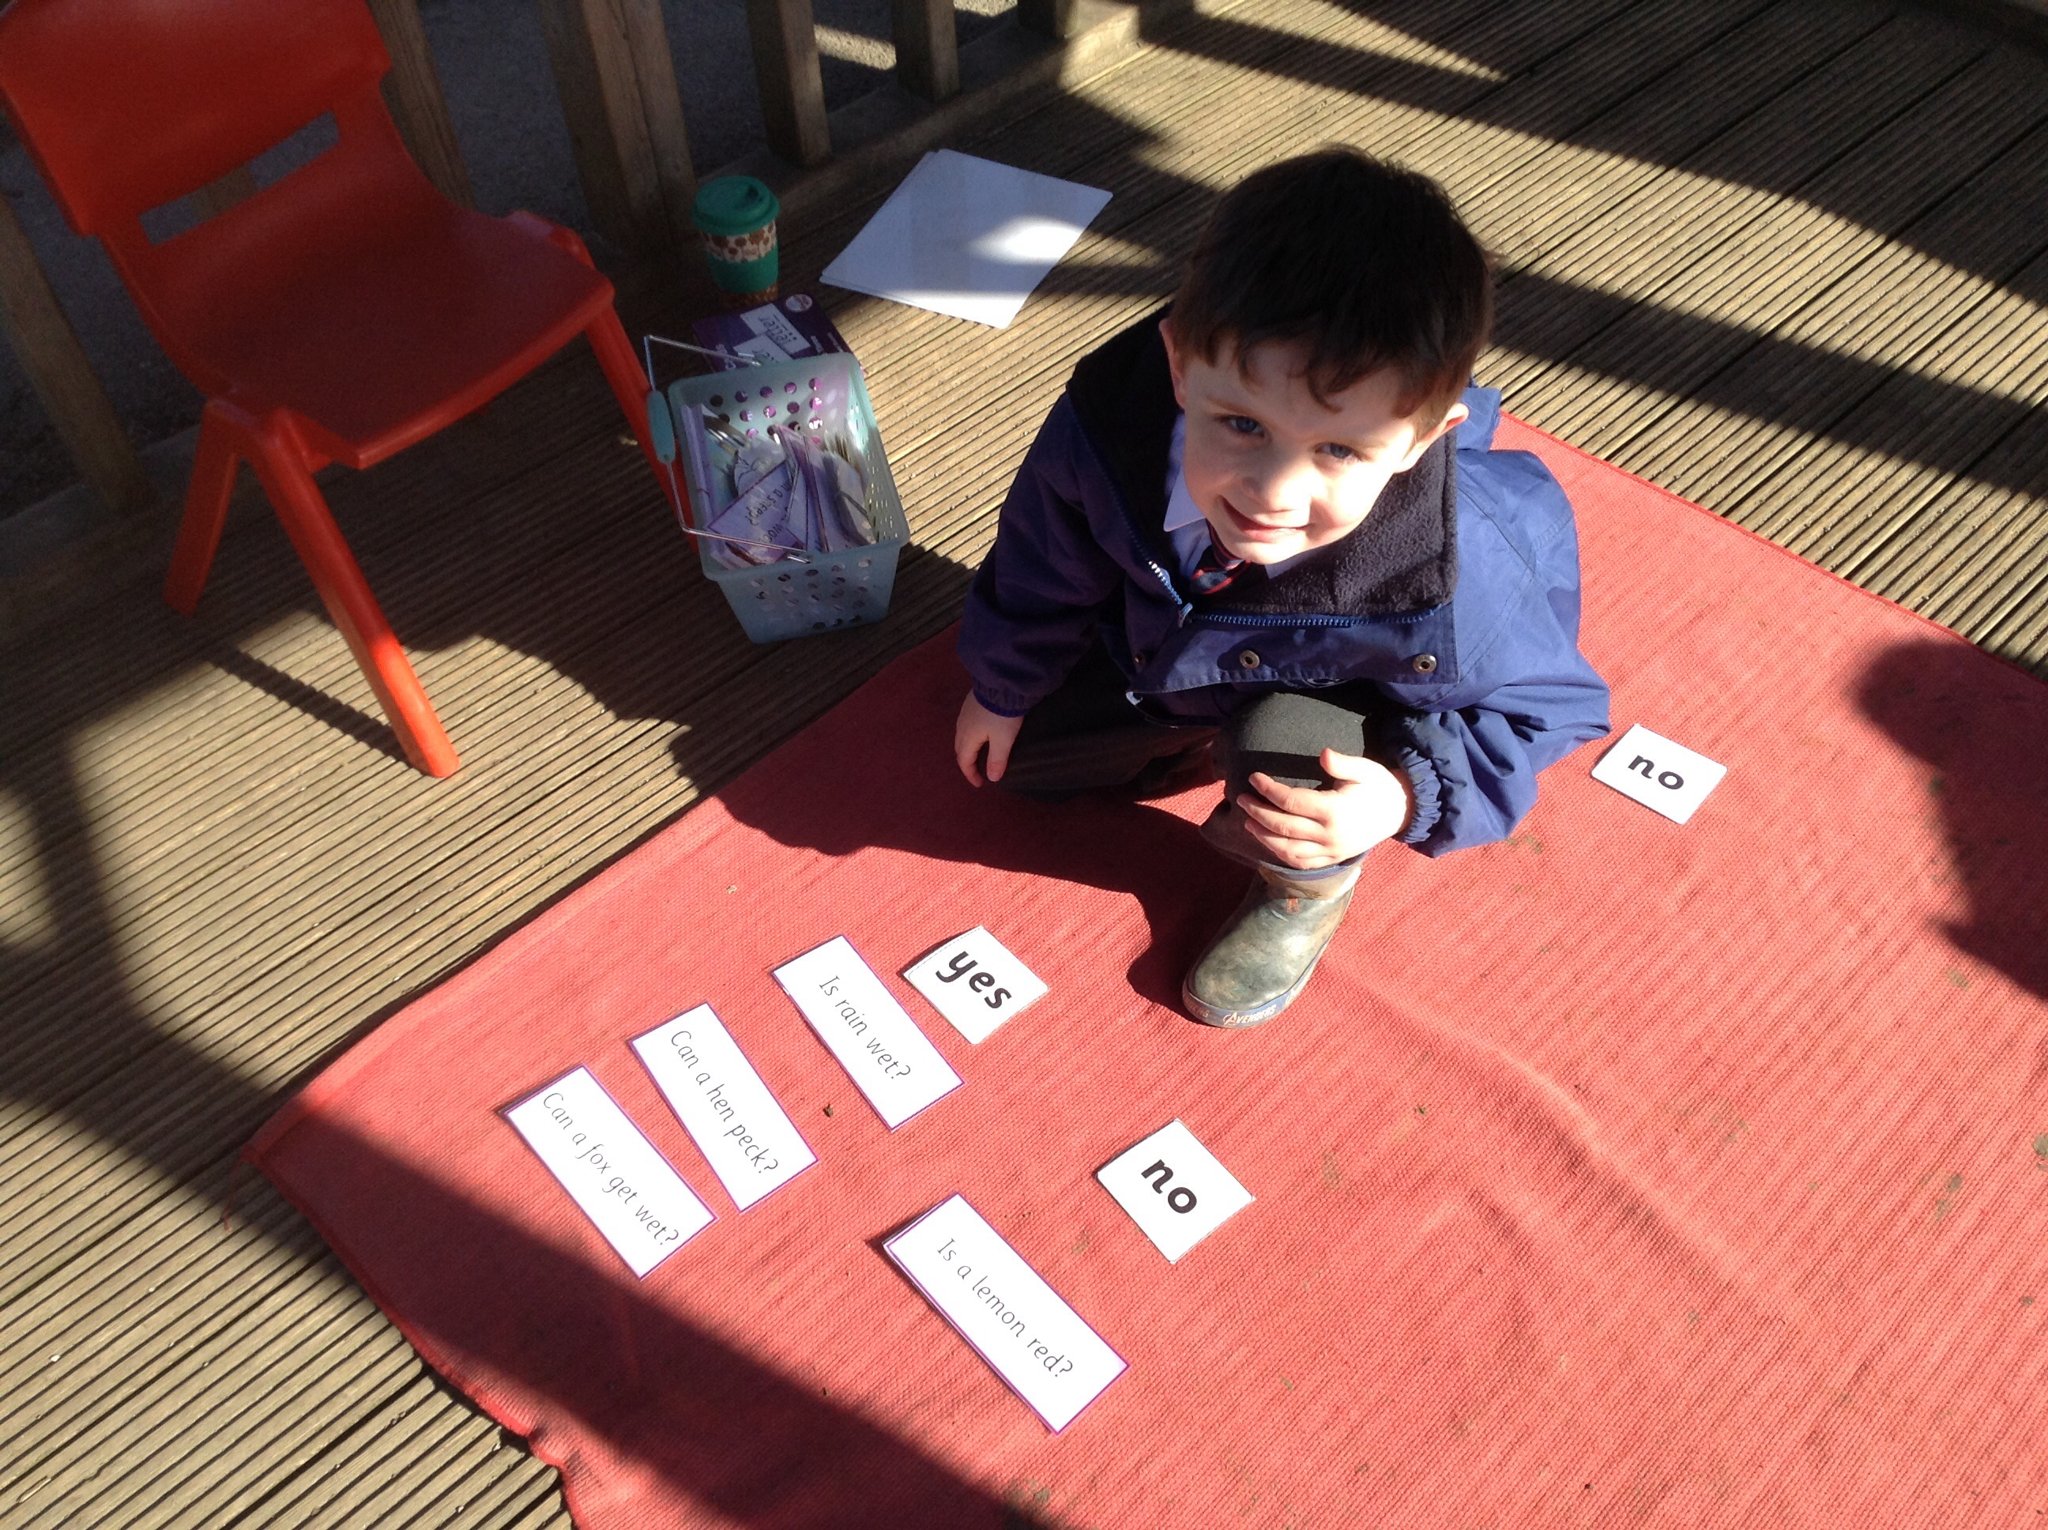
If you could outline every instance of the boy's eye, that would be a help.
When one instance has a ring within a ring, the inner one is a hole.
[[[1243,415],[1232,414],[1219,417],[1223,427],[1230,433],[1247,436],[1257,434],[1261,428],[1257,421]]]
[[[1361,454],[1352,448],[1340,443],[1324,443],[1321,450],[1337,460],[1347,462],[1361,459]]]

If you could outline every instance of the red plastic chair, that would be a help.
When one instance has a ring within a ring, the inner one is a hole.
[[[209,397],[165,599],[187,615],[194,609],[218,544],[238,463],[249,462],[415,766],[438,777],[453,772],[458,758],[311,476],[332,461],[366,469],[479,407],[581,333],[587,337],[636,437],[645,444],[645,380],[612,306],[613,291],[574,234],[523,212],[495,219],[451,203],[429,183],[405,149],[378,89],[390,61],[364,0],[16,0],[0,13],[0,96],[74,230],[100,238],[167,355]],[[207,185],[325,115],[332,114],[339,143],[297,171],[183,235],[152,244],[141,215]]]

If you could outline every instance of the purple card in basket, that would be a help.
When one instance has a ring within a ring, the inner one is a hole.
[[[793,293],[778,300],[736,314],[717,314],[695,321],[691,327],[698,342],[708,350],[719,352],[718,366],[726,371],[744,365],[743,356],[763,361],[791,360],[851,351],[826,313],[809,294]]]

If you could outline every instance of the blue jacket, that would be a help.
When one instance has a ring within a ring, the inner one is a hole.
[[[1354,533],[1271,580],[1238,580],[1225,595],[1194,603],[1163,528],[1168,449],[1177,412],[1155,314],[1085,357],[1027,455],[1001,511],[996,542],[970,588],[959,647],[979,700],[996,713],[1019,716],[1055,690],[1093,643],[1101,642],[1127,678],[1134,703],[1168,722],[1218,723],[1256,693],[1370,682],[1387,701],[1376,719],[1380,759],[1409,779],[1418,810],[1399,838],[1432,855],[1505,838],[1536,801],[1536,772],[1608,728],[1607,688],[1578,650],[1579,574],[1573,513],[1559,485],[1532,454],[1490,449],[1501,396],[1489,388],[1466,391],[1471,417],[1390,487]]]

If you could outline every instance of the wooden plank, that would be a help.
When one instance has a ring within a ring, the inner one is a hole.
[[[1080,7],[1072,0],[1017,0],[1016,11],[1018,22],[1029,30],[1056,41],[1064,41],[1073,36],[1079,25]]]
[[[654,189],[650,200],[658,200],[666,250],[674,254],[692,248],[698,240],[689,216],[697,185],[674,62],[660,0],[611,0],[618,22],[615,38],[632,62]]]
[[[811,0],[748,0],[748,22],[765,131],[770,149],[796,166],[815,166],[829,157],[831,149]]]
[[[1656,427],[1628,447],[1629,467],[1661,482],[1686,475],[1703,500],[1782,542],[1793,542],[1843,575],[1868,584],[1864,563],[1909,522],[1929,488],[1966,465],[1978,473],[1981,451],[2039,400],[2038,374],[2027,365],[2028,335],[2039,333],[2019,292],[2041,289],[2048,263],[2039,258],[2048,236],[2030,212],[2041,192],[2048,132],[2045,125],[1927,218],[1915,223],[1724,371],[1701,381],[1681,428]],[[1822,465],[1811,447],[1816,432],[1859,448],[1853,462]],[[1744,399],[1797,401],[1797,423],[1775,418],[1767,408],[1737,409]],[[1706,469],[1694,465],[1710,443],[1719,452]]]
[[[1595,217],[1582,218],[1550,247],[1520,252],[1498,292],[1496,333],[1502,341],[1530,360],[1504,381],[1526,387],[1612,326],[1632,322],[1633,328],[1704,300],[1704,291],[1725,287],[1716,257],[1728,242],[1777,205],[1777,197],[1821,173],[1835,159],[1969,64],[1973,48],[1932,28],[1896,24],[1871,34],[1672,168],[1666,168]],[[1657,361],[1662,350],[1654,344],[1636,352],[1647,362]],[[1562,420],[1546,420],[1545,428],[1567,430]]]
[[[1057,42],[1069,42],[1122,14],[1151,9],[1145,0],[1017,0],[1016,19],[1025,30]],[[1240,0],[1225,0],[1221,4],[1192,0],[1190,8],[1196,7],[1218,13],[1241,9],[1251,14],[1256,8],[1243,6]]]
[[[696,180],[660,0],[539,0],[543,25],[582,186],[595,226],[610,240],[641,255],[660,256],[680,251],[695,242],[688,218]]]
[[[320,1393],[323,1376],[298,1358],[306,1354],[330,1355],[338,1373],[348,1375],[353,1358],[382,1353],[390,1370],[417,1367],[417,1358],[393,1354],[382,1319],[374,1312],[304,1314],[287,1306],[260,1314],[268,1319],[258,1330],[239,1321],[192,1350],[168,1359],[162,1384],[146,1399],[92,1421],[79,1437],[65,1441],[65,1459],[45,1464],[55,1468],[37,1498],[48,1524],[110,1523],[133,1527],[166,1521],[146,1514],[154,1501],[187,1493],[204,1482],[208,1467],[225,1454],[246,1451],[248,1432],[260,1432],[265,1419],[301,1418]],[[174,1512],[167,1523],[185,1525],[222,1522]],[[235,1416],[253,1403],[257,1416]]]
[[[154,495],[137,453],[65,314],[10,201],[0,195],[0,326],[81,476],[109,506],[124,512],[140,511]]]
[[[893,32],[897,55],[897,75],[904,88],[932,102],[944,101],[959,92],[960,78],[956,20],[952,0],[893,0]]]
[[[411,153],[429,179],[454,202],[473,206],[473,194],[415,0],[369,0],[370,8],[393,64],[382,85],[386,102]]]
[[[625,249],[636,248],[641,237],[628,185],[627,172],[611,129],[605,97],[607,86],[592,48],[580,0],[538,0],[540,19],[582,189],[592,225],[602,236]]]
[[[1186,104],[1198,104],[1198,102],[1190,102],[1186,96],[1186,74],[1177,74],[1171,82],[1171,94],[1176,94],[1183,97],[1173,104],[1180,104],[1180,107],[1186,107]],[[174,889],[155,889],[153,899],[164,899],[164,897],[175,897],[179,893]],[[1559,170],[1553,173],[1561,176],[1571,176],[1573,172],[1573,166],[1559,166]],[[178,787],[178,781],[175,776],[170,776],[166,782],[166,787]],[[1120,199],[1115,207],[1128,207],[1128,201],[1122,201],[1123,194],[1121,189],[1118,195]],[[190,782],[186,782],[186,787],[200,791],[205,791],[205,782],[201,782],[198,787],[190,787]],[[1062,363],[1053,362],[1053,371],[1059,371]],[[923,416],[926,412],[926,408],[920,408],[917,413]],[[915,315],[911,315],[905,322],[915,322]],[[1136,82],[1119,82],[1127,87]],[[1123,98],[1136,98],[1126,92]],[[1080,342],[1075,342],[1074,348],[1079,348]],[[434,573],[433,578],[438,578],[438,573]],[[1223,74],[1222,70],[1217,70],[1217,74]],[[1066,354],[1071,354],[1071,350],[1067,350]],[[956,342],[948,342],[948,344],[956,344]],[[168,803],[166,803],[166,811],[168,811]],[[137,809],[142,806],[137,803]]]
[[[296,1214],[279,1202],[240,1207],[232,1238],[223,1238],[220,1220],[206,1207],[169,1206],[157,1195],[136,1224],[137,1234],[149,1237],[153,1260],[144,1270],[124,1271],[82,1301],[63,1281],[52,1281],[37,1298],[10,1303],[11,1350],[4,1374],[10,1386],[35,1390],[40,1414],[10,1431],[10,1466],[18,1468],[68,1447],[85,1418],[120,1415],[160,1369],[219,1329],[242,1323],[269,1302],[293,1311],[359,1306],[366,1299],[310,1272],[324,1265],[315,1249],[293,1258],[292,1245],[318,1241]],[[57,1331],[65,1335],[63,1370],[52,1375],[48,1349],[31,1341]],[[400,1354],[387,1333],[383,1348]]]

